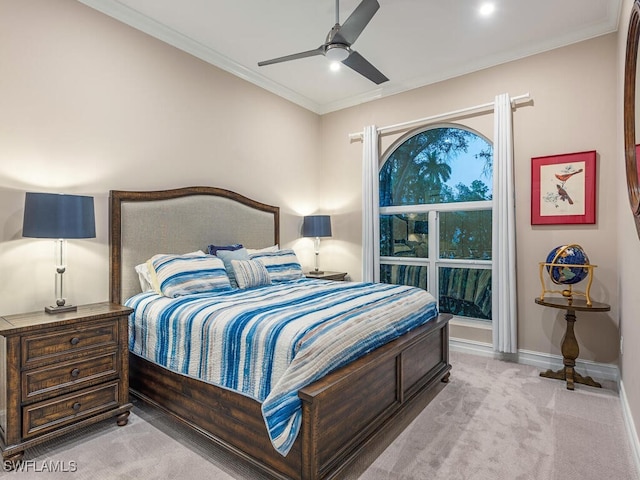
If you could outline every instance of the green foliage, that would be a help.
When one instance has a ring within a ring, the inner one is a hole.
[[[492,232],[492,210],[481,210],[479,211],[467,211],[441,212],[439,224],[440,236],[440,258],[491,260]]]
[[[447,183],[457,173],[452,171],[451,162],[467,155],[466,162],[483,161],[483,171],[490,181],[492,165],[492,147],[473,132],[461,128],[441,127],[421,132],[409,138],[396,148],[380,171],[380,206],[432,204],[483,201],[492,200],[492,188],[480,179],[475,179],[468,185],[458,182],[454,187]],[[440,213],[440,253],[442,258],[471,259],[491,259],[491,210],[481,211],[461,211]],[[411,244],[412,252],[402,251],[398,246],[407,242],[415,216],[401,215],[380,217],[380,255],[385,256],[422,256]],[[478,153],[472,156],[468,154],[470,144],[475,141],[476,149],[479,141],[484,144]],[[458,168],[464,168],[465,162],[457,162]]]
[[[448,127],[430,129],[419,133],[404,141],[387,160],[380,172],[380,206],[444,203],[490,199],[490,189],[481,180],[474,180],[470,186],[458,184],[455,191],[446,183],[452,176],[451,160],[468,152],[470,142],[480,138],[475,134],[465,129]],[[474,158],[484,160],[484,171],[490,179],[492,161],[492,148],[488,144]]]

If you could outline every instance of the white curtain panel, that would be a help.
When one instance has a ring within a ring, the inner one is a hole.
[[[379,161],[379,144],[378,133],[376,125],[365,127],[363,134],[363,154],[362,195],[363,201],[362,216],[362,243],[363,247],[362,258],[362,281],[367,282],[379,282],[379,173],[378,169]]]
[[[517,353],[517,311],[516,286],[515,216],[515,198],[513,157],[512,114],[511,101],[508,94],[502,94],[495,97],[494,118],[493,214],[492,235],[492,302],[493,346],[495,352]]]

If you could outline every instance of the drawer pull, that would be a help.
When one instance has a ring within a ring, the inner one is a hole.
[[[77,345],[80,341],[81,340],[77,337],[73,337],[70,341],[71,344],[73,345]]]
[[[71,376],[74,377],[78,377],[80,372],[81,371],[77,368],[74,368],[71,372]]]
[[[72,405],[72,409],[77,412],[81,408],[81,404],[78,402],[77,402]]]

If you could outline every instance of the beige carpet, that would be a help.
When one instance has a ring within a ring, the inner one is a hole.
[[[416,419],[389,444],[390,439],[379,443],[375,454],[356,463],[343,475],[344,479],[381,480],[639,480],[625,430],[619,397],[610,382],[600,389],[578,385],[575,391],[568,391],[561,381],[539,378],[536,368],[453,352],[451,382],[440,390]],[[0,473],[1,478],[30,479],[137,479],[171,479],[260,480],[266,477],[143,403],[136,401],[128,426],[119,429],[113,421],[106,421],[75,434],[27,451],[23,472]]]

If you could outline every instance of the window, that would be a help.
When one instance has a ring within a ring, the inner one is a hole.
[[[392,147],[380,171],[380,278],[382,282],[416,286],[430,291],[437,297],[440,311],[480,321],[491,321],[492,213],[492,169],[493,147],[485,138],[463,126],[445,125],[413,132]]]

